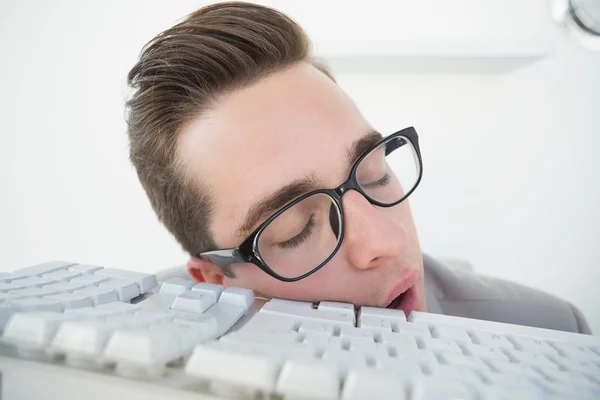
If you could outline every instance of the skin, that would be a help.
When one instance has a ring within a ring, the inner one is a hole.
[[[317,177],[322,188],[334,188],[347,179],[349,168],[346,151],[356,141],[373,129],[350,98],[330,79],[308,63],[300,63],[269,76],[249,87],[224,96],[213,109],[187,125],[183,130],[178,143],[178,152],[191,177],[210,187],[214,196],[214,213],[210,228],[220,249],[236,247],[245,237],[236,233],[251,205],[293,181],[308,176]],[[252,288],[257,296],[267,298],[273,297],[315,302],[327,300],[386,308],[387,300],[399,283],[411,274],[418,275],[415,287],[419,302],[418,310],[426,311],[423,289],[423,260],[408,199],[392,208],[382,208],[371,205],[359,192],[349,191],[342,198],[345,220],[344,241],[334,258],[316,273],[300,281],[287,283],[271,277],[252,264],[234,264],[235,279],[224,276],[219,267],[204,259],[192,258],[188,264],[188,272],[197,281]]]

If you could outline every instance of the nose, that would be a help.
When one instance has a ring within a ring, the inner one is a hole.
[[[382,209],[377,209],[363,196],[354,189],[344,194],[342,199],[345,225],[343,247],[351,264],[360,269],[367,269],[379,266],[387,260],[401,255],[406,249],[408,242],[408,232],[402,223],[385,214]]]

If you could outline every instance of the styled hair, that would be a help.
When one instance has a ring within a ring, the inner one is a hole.
[[[143,187],[158,218],[190,255],[198,257],[201,252],[215,249],[216,245],[209,229],[214,195],[199,177],[186,176],[186,169],[177,155],[178,139],[182,128],[211,109],[223,95],[249,86],[267,76],[304,61],[310,63],[334,80],[326,65],[311,56],[311,42],[300,26],[284,14],[272,8],[243,2],[226,2],[203,7],[190,14],[181,22],[161,33],[144,46],[138,61],[129,73],[127,79],[132,93],[126,104],[130,157]]]

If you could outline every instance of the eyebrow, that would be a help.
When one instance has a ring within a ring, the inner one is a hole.
[[[353,142],[351,146],[345,151],[346,160],[349,170],[357,160],[367,151],[374,147],[376,143],[380,141],[383,137],[378,131],[371,130],[362,137]]]
[[[244,222],[238,229],[237,233],[239,237],[246,237],[255,226],[260,222],[266,219],[290,202],[304,194],[317,189],[322,186],[322,182],[318,178],[314,172],[312,175],[297,179],[277,190],[263,199],[251,206]],[[367,151],[383,138],[379,132],[372,130],[352,143],[350,147],[345,150],[343,155],[347,164],[349,170],[357,160]]]

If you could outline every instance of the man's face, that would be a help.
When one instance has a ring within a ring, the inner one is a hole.
[[[186,126],[179,142],[179,152],[192,177],[200,184],[211,189],[213,212],[210,229],[219,248],[235,248],[250,232],[239,232],[253,206],[291,183],[309,177],[318,183],[318,188],[334,188],[346,180],[351,167],[348,155],[355,144],[373,130],[352,101],[334,82],[308,63],[301,63],[291,68],[274,74],[245,89],[223,96],[211,111]],[[425,310],[422,256],[408,200],[389,208],[374,207],[358,192],[351,190],[342,197],[345,226],[343,243],[336,254],[325,266],[305,279],[290,283],[276,280],[251,263],[231,265],[235,278],[224,277],[222,284],[252,288],[257,296],[283,298],[314,302],[327,300],[381,307],[386,307],[398,296],[412,286],[404,297],[412,297],[412,309]],[[255,229],[264,219],[249,228]]]

